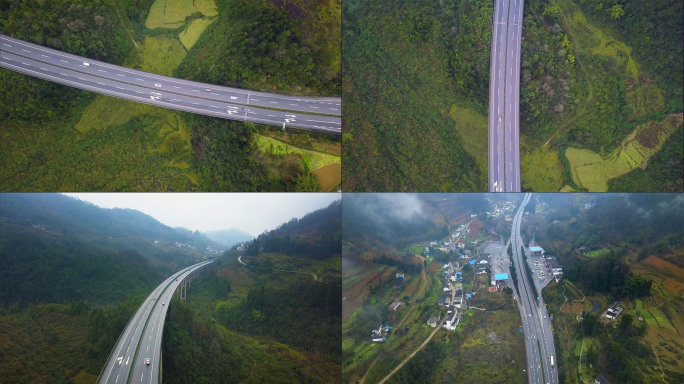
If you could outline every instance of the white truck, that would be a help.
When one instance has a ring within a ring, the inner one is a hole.
[[[550,357],[550,366],[553,367],[554,367],[554,357],[552,354]]]

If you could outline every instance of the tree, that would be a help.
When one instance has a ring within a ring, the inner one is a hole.
[[[295,181],[295,192],[321,192],[321,186],[318,180],[317,176],[309,172],[305,172],[298,175]]]
[[[616,4],[618,5],[615,5],[611,8],[610,13],[612,19],[616,20],[623,16],[625,13],[623,9],[621,4]]]

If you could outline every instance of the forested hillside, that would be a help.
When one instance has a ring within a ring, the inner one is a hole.
[[[266,232],[251,242],[246,251],[231,250],[218,259],[198,281],[194,282],[184,305],[172,302],[164,336],[164,356],[172,356],[171,361],[164,365],[164,376],[177,383],[196,382],[333,382],[339,380],[341,367],[340,345],[341,291],[341,203],[337,200],[329,206],[283,224],[271,231]]]
[[[260,235],[248,245],[246,253],[254,257],[261,252],[272,252],[307,258],[321,259],[329,259],[339,255],[341,251],[342,207],[341,200],[337,200],[326,208],[310,213],[299,219],[295,218],[273,230],[264,233]]]
[[[344,189],[351,191],[480,191],[486,189],[487,159],[487,131],[486,120],[488,96],[489,62],[493,5],[491,1],[444,0],[439,2],[426,0],[372,2],[351,0],[343,2],[343,96],[345,107],[343,134]]]

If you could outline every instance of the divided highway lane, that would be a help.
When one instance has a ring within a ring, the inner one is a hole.
[[[526,194],[514,218],[510,243],[512,244],[513,259],[518,277],[520,294],[518,301],[524,331],[527,355],[528,377],[530,383],[539,383],[558,384],[558,377],[556,367],[552,367],[550,363],[550,356],[556,357],[553,336],[546,309],[541,298],[537,302],[535,292],[529,282],[525,270],[528,266],[524,264],[520,249],[523,243],[520,233],[520,226],[525,207],[531,198],[531,194]]]
[[[277,125],[284,123],[288,126],[340,134],[341,130],[341,98],[307,98],[266,93],[212,85],[168,77],[109,64],[54,50],[3,35],[0,35],[0,66],[5,68],[66,85],[131,100],[184,111],[231,119]]]
[[[519,125],[519,101],[520,55],[524,0],[496,0],[493,20],[492,47],[490,71],[489,137],[489,191],[494,192],[520,192]]]
[[[99,384],[119,384],[128,383],[129,375],[133,383],[158,383],[161,345],[161,335],[167,308],[175,289],[186,276],[212,262],[206,261],[186,268],[172,275],[156,288],[145,300],[130,320],[111,353],[98,379]],[[151,359],[150,365],[145,364],[146,357]],[[150,332],[154,332],[156,337],[149,339]],[[136,374],[139,379],[135,380]]]

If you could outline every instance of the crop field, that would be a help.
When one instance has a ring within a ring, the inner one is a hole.
[[[187,54],[179,40],[162,35],[152,37],[145,37],[144,47],[139,54],[142,60],[140,69],[146,71],[169,76],[173,75],[173,71],[183,62]]]
[[[656,307],[652,308],[649,308],[648,311],[653,317],[656,321],[658,326],[669,329],[670,330],[675,331],[675,328],[674,328],[660,308],[654,308]]]
[[[317,176],[323,192],[334,192],[341,182],[341,163],[335,163],[326,165],[312,171],[310,172]]]
[[[594,258],[603,256],[607,255],[610,251],[610,249],[604,249],[606,248],[602,249],[596,250],[591,251],[586,254],[589,257]]]
[[[565,154],[570,164],[573,181],[591,192],[607,192],[607,180],[620,176],[638,167],[645,167],[649,158],[655,154],[669,137],[682,124],[683,114],[671,114],[663,122],[650,122],[639,126],[623,141],[622,145],[605,158],[591,150],[568,147]]]
[[[328,154],[299,148],[272,138],[261,135],[257,135],[257,141],[258,148],[264,152],[271,153],[277,155],[282,155],[293,154],[301,156],[302,160],[306,165],[308,169],[312,171],[325,166],[341,162],[340,157]]]
[[[169,29],[175,29],[184,25],[187,17],[191,16],[194,13],[198,12],[205,16],[214,16],[218,14],[216,5],[214,0],[156,0],[151,7],[147,18],[145,24],[148,29],[164,28]]]
[[[204,31],[214,22],[214,19],[203,18],[194,20],[188,25],[188,27],[179,34],[179,38],[186,50],[190,50],[195,44]]]

